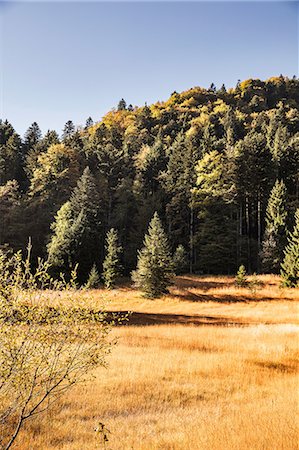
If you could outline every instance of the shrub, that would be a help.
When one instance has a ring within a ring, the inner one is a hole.
[[[246,270],[244,265],[241,265],[238,270],[235,281],[237,286],[241,287],[245,287],[247,284]]]
[[[7,450],[12,446],[25,421],[44,411],[51,403],[86,376],[96,366],[105,365],[107,355],[110,351],[112,343],[108,336],[111,328],[105,312],[90,315],[88,309],[77,306],[76,313],[70,313],[71,310],[66,308],[65,303],[73,303],[74,290],[76,286],[76,271],[74,270],[70,281],[66,282],[63,276],[57,282],[48,275],[49,264],[39,260],[36,270],[32,270],[30,263],[30,245],[27,256],[24,261],[20,252],[10,255],[0,250],[0,447]],[[42,299],[47,295],[55,296],[55,308],[42,307]]]

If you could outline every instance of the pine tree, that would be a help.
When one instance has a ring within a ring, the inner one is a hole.
[[[112,228],[108,232],[106,238],[106,255],[105,259],[103,263],[103,276],[105,287],[109,289],[113,288],[117,279],[120,274],[120,268],[121,270],[120,261],[120,254],[122,250],[121,246],[118,243],[118,234],[116,230]]]
[[[283,284],[288,287],[299,287],[299,209],[296,210],[295,217],[295,225],[293,231],[290,235],[288,239],[288,244],[284,252],[285,257],[283,262],[281,265],[281,275],[283,279]]]
[[[278,273],[283,257],[283,252],[286,242],[286,235],[287,231],[286,226],[287,221],[286,200],[287,192],[283,181],[279,181],[277,180],[271,192],[268,203],[266,214],[266,227],[261,254],[263,269],[267,272],[273,272]]]
[[[183,245],[180,244],[176,249],[173,258],[174,271],[176,275],[182,274],[183,273],[187,271],[188,267],[188,255]]]
[[[144,296],[151,298],[156,298],[168,292],[167,288],[171,283],[171,279],[173,275],[173,264],[171,256],[167,237],[162,226],[159,216],[156,211],[149,225],[148,232],[145,236],[144,242],[144,246],[138,253],[137,269],[132,274],[132,278],[136,286],[144,291]]]
[[[100,277],[97,269],[95,264],[94,263],[90,271],[87,282],[86,281],[85,288],[88,289],[93,289],[98,288],[98,287],[100,283]]]

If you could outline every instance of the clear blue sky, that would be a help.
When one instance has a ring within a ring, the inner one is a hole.
[[[0,0],[1,40],[1,93],[0,110],[1,118],[10,120],[21,135],[33,121],[38,121],[44,133],[49,127],[60,132],[65,122],[70,119],[77,125],[84,124],[89,114],[96,120],[118,103],[121,96],[134,105],[141,105],[167,99],[173,90],[180,91],[196,86],[208,87],[213,81],[218,87],[224,82],[227,87],[234,86],[238,79],[255,78],[263,79],[281,74],[289,76],[298,75],[298,2],[292,2],[160,2],[108,3],[100,2],[4,3]]]

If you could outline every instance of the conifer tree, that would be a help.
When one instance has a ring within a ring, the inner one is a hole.
[[[89,116],[86,121],[85,128],[86,129],[87,129],[92,126],[93,126],[94,123],[92,118]]]
[[[68,121],[67,121],[63,129],[62,137],[62,141],[65,142],[75,133],[75,128],[74,123],[70,120]]]
[[[176,275],[178,275],[183,273],[187,271],[188,265],[188,256],[186,251],[183,245],[180,244],[176,249],[173,258],[174,271]]]
[[[295,225],[293,231],[290,235],[288,239],[288,244],[284,252],[285,257],[283,262],[281,266],[281,273],[283,280],[283,284],[288,287],[299,287],[299,209],[296,210],[295,217]]]
[[[24,138],[24,142],[25,152],[23,153],[28,153],[28,151],[34,148],[38,143],[41,139],[42,135],[40,128],[36,121],[32,123],[32,124],[25,133]]]
[[[287,196],[286,188],[283,181],[276,180],[276,182],[271,192],[268,203],[266,214],[266,229],[261,253],[263,269],[267,272],[273,272],[278,273],[283,257],[283,252],[286,242],[286,235],[287,231],[286,226],[287,221],[286,200],[286,194]]]
[[[56,215],[55,220],[52,226],[53,234],[48,245],[48,261],[55,267],[59,268],[64,267],[66,271],[68,267],[79,261],[79,278],[84,278],[93,261],[95,260],[100,244],[101,233],[100,206],[100,201],[99,194],[96,187],[95,180],[88,167],[86,168],[71,196],[69,201],[62,206]]]
[[[89,273],[88,279],[85,286],[86,289],[94,289],[98,287],[100,283],[100,277],[97,269],[95,264],[94,263]]]
[[[145,236],[144,242],[144,246],[138,253],[137,269],[132,274],[132,278],[136,286],[144,292],[144,296],[151,298],[156,298],[168,292],[167,288],[171,283],[171,279],[173,275],[173,264],[169,247],[168,240],[157,212],[156,211],[149,225],[148,232]]]
[[[72,234],[72,215],[71,204],[68,200],[68,202],[64,203],[57,213],[54,221],[51,226],[51,230],[54,231],[50,241],[47,246],[48,254],[48,262],[54,267],[67,269],[69,265],[71,257],[71,245],[73,241],[74,236]]]
[[[117,109],[119,110],[117,111],[126,110],[127,106],[126,102],[123,98],[119,101],[118,105]]]
[[[120,274],[120,268],[121,270],[120,261],[120,254],[122,250],[121,246],[118,243],[118,234],[116,230],[112,228],[108,232],[106,238],[106,255],[105,259],[103,263],[103,276],[105,287],[109,289],[113,288],[117,279]]]

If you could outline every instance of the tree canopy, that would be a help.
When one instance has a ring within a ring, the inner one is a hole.
[[[28,237],[32,237],[34,257],[47,257],[56,264],[66,265],[79,263],[79,276],[85,283],[94,263],[101,272],[105,256],[105,236],[112,227],[118,231],[119,243],[123,249],[123,272],[126,276],[136,267],[137,252],[141,247],[150,220],[156,210],[165,228],[172,254],[180,244],[185,248],[190,270],[202,273],[234,273],[243,263],[249,272],[268,270],[278,270],[287,231],[294,227],[294,212],[299,206],[299,79],[280,76],[265,81],[252,79],[241,81],[233,88],[211,86],[208,90],[198,86],[180,93],[175,92],[165,101],[139,107],[128,106],[123,99],[97,123],[89,117],[82,127],[76,127],[71,120],[66,122],[61,137],[54,131],[49,131],[43,136],[37,122],[32,123],[22,139],[8,121],[0,121],[0,203],[6,204],[4,215],[5,226],[1,226],[0,245],[8,244],[14,250],[27,247]],[[274,267],[265,268],[266,254],[273,251],[273,242],[278,239],[279,255]],[[283,222],[277,231],[273,211],[278,208]],[[283,189],[276,186],[276,180],[283,184]]]

